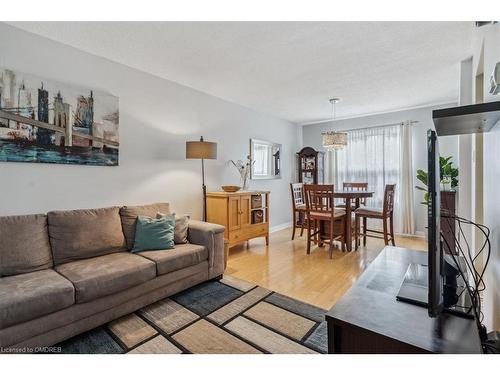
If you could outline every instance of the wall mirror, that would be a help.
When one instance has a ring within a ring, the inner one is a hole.
[[[250,139],[250,157],[253,162],[251,169],[251,179],[274,179],[281,178],[281,144],[255,139]]]

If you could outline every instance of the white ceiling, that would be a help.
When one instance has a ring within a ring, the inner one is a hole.
[[[348,117],[458,100],[459,62],[472,54],[471,47],[473,28],[472,22],[135,22],[13,22],[12,25],[169,80],[174,81],[221,98],[298,123],[329,119],[331,111],[328,99],[334,95],[343,98],[337,107],[337,117]]]

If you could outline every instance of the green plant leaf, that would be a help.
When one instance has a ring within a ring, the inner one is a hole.
[[[428,176],[427,172],[423,171],[422,169],[418,169],[417,172],[417,179],[421,182],[426,186],[428,185]]]
[[[440,156],[439,160],[440,168],[440,180],[441,182],[444,176],[450,176],[451,180],[451,187],[456,188],[459,182],[458,178],[459,172],[458,168],[454,167],[452,159],[452,156],[444,157]],[[428,173],[418,168],[417,173],[417,179],[422,182],[426,186],[428,186]]]

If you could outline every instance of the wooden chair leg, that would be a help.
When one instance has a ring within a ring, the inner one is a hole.
[[[389,245],[388,233],[387,222],[387,218],[383,218],[383,234],[385,245]]]
[[[334,229],[334,222],[332,221],[330,221],[330,225],[329,242],[329,258],[332,259],[333,257],[333,247]]]
[[[317,231],[317,224],[316,220],[313,220],[311,224],[312,229],[314,234],[313,236],[314,236],[312,241],[314,242],[312,243],[318,244],[318,234],[316,233]]]
[[[355,217],[355,251],[359,250],[358,249],[359,243],[359,218],[356,214]]]
[[[291,240],[293,241],[295,237],[296,226],[297,222],[296,216],[296,212],[294,210],[293,215],[293,220],[292,224],[293,228],[292,232],[292,236]]]
[[[311,240],[311,222],[312,221],[308,220],[307,233],[307,254],[310,254]]]
[[[342,236],[341,241],[341,248],[342,252],[346,252],[347,251],[346,240],[347,240],[346,231],[347,227],[346,222],[344,217],[342,227],[345,228],[345,229]]]
[[[363,246],[367,247],[366,246],[366,240],[367,236],[366,238],[367,230],[367,218],[365,217],[363,217]]]
[[[358,247],[361,246],[361,221],[358,217],[357,224],[357,232],[356,239]]]
[[[358,217],[358,246],[361,246],[361,218]]]
[[[321,232],[322,227],[323,229],[322,222],[318,220],[317,222],[315,219],[315,222],[314,231],[317,232],[316,237],[316,242],[318,245],[318,247],[322,247],[324,246],[324,242],[321,236],[325,234]]]
[[[300,231],[300,236],[301,238],[304,234],[304,228],[306,225],[306,217],[307,216],[303,215],[302,216],[300,219],[301,226]]]
[[[394,231],[393,220],[393,215],[391,215],[390,218],[390,230],[391,242],[394,247],[395,245]]]

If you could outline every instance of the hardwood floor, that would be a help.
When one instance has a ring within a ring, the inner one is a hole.
[[[341,297],[384,247],[383,241],[369,238],[366,247],[361,246],[357,252],[343,253],[338,249],[334,250],[333,259],[328,259],[328,246],[321,248],[313,246],[310,255],[306,255],[306,241],[305,237],[296,236],[295,240],[291,241],[291,228],[270,234],[270,245],[266,248],[264,239],[260,238],[251,240],[249,249],[246,245],[238,245],[230,249],[227,269],[225,273],[261,286],[288,296],[323,308],[328,309]],[[421,238],[396,236],[396,246],[422,250],[426,250],[426,241]]]

